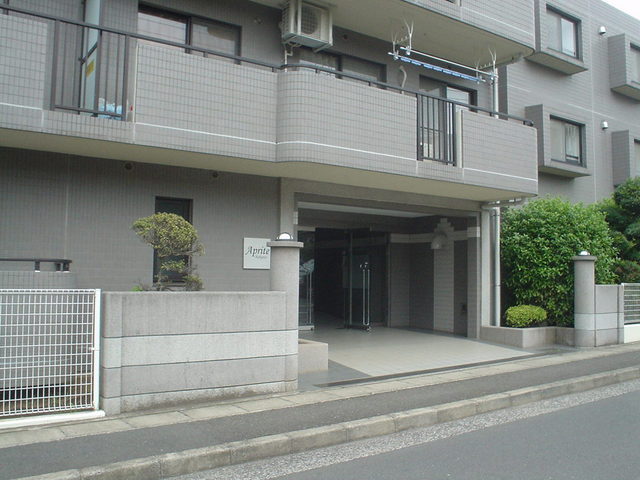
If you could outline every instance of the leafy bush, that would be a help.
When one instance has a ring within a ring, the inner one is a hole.
[[[195,268],[192,263],[192,256],[204,254],[204,249],[198,238],[197,230],[181,216],[170,213],[158,213],[147,217],[141,218],[135,221],[132,227],[136,234],[145,242],[152,246],[156,252],[160,263],[160,270],[154,286],[155,290],[167,290],[170,273],[179,274],[185,284],[185,290],[202,290],[202,281],[194,272]]]
[[[597,207],[571,203],[559,198],[548,197],[528,202],[523,207],[508,209],[503,216],[501,245],[504,274],[503,283],[514,303],[541,306],[548,312],[548,323],[552,325],[569,326],[573,324],[573,285],[574,281],[572,257],[585,250],[598,257],[596,268],[596,283],[611,283],[615,281],[614,268],[616,260],[616,253],[611,235],[603,214]]]
[[[619,251],[621,259],[617,262],[615,270],[620,282],[637,283],[640,279],[640,177],[635,177],[628,180],[616,188],[612,197],[601,202],[599,206],[613,232],[615,244]]]
[[[511,307],[506,310],[506,326],[511,327],[522,328],[541,325],[547,318],[547,312],[541,307],[530,305],[520,305]]]

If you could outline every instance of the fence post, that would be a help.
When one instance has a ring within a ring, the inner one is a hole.
[[[303,246],[302,242],[293,241],[291,235],[285,233],[278,235],[278,239],[267,244],[271,249],[271,259],[270,278],[272,291],[284,291],[286,300],[285,325],[285,330],[298,332],[299,300],[299,258],[300,250]],[[297,385],[298,373],[298,354],[287,362],[285,374],[287,381],[294,381]],[[297,350],[297,336],[296,338],[296,354]]]
[[[595,262],[597,257],[591,255],[585,251],[571,258],[574,263],[574,321],[575,347],[596,347],[595,330]]]
[[[271,291],[284,291],[286,294],[286,328],[289,329],[297,328],[298,324],[299,278],[299,253],[304,243],[291,240],[277,240],[267,243],[271,250],[271,267],[270,271]]]

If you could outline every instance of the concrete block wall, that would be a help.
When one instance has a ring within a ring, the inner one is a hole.
[[[622,287],[618,285],[595,285],[595,346],[614,345],[614,344],[623,343],[624,321],[624,308],[620,309],[620,298],[622,295]]]
[[[110,414],[163,405],[252,394],[288,391],[297,388],[297,325],[287,321],[284,292],[174,292],[120,293],[112,292],[103,294],[101,377],[100,407]]]

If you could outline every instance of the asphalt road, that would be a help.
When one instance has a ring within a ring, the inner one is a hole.
[[[596,479],[637,480],[640,476],[640,380],[630,382],[482,415],[431,427],[309,452],[179,477],[180,480],[263,479],[313,480],[320,479],[415,480],[448,479],[480,480],[577,479],[583,480]]]

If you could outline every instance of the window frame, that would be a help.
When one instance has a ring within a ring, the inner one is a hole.
[[[640,45],[635,44],[630,42],[630,52],[632,73],[630,76],[631,83],[632,82],[640,84]]]
[[[163,196],[156,196],[154,204],[154,213],[175,213],[181,216],[188,222],[193,225],[193,199]],[[184,216],[175,212],[167,212],[161,209],[160,203],[163,202],[171,202],[177,204],[182,204],[183,208],[183,212],[187,214],[187,217]],[[153,283],[157,282],[160,265],[156,250],[154,248],[153,257],[153,268],[152,279]],[[170,276],[168,280],[170,284],[179,285],[184,283],[184,278],[177,276]],[[182,256],[180,257],[171,257],[169,258],[188,260],[187,256]]]
[[[585,161],[584,140],[584,129],[585,125],[568,119],[552,115],[550,117],[550,135],[549,139],[550,151],[550,157],[552,161],[554,161],[576,166],[585,167],[586,165]],[[563,125],[563,140],[562,151],[565,159],[554,158],[553,153],[554,149],[552,143],[554,135],[553,134],[553,127],[555,121]],[[567,145],[568,135],[567,126],[575,127],[577,128],[578,150],[578,156],[576,161],[576,157],[567,153]]]
[[[150,15],[159,14],[156,16],[161,16],[172,17],[177,20],[184,20],[185,26],[185,37],[183,41],[184,45],[199,48],[208,48],[198,45],[193,45],[193,31],[194,23],[207,24],[227,28],[236,32],[235,52],[229,54],[239,57],[241,56],[242,48],[242,26],[202,16],[185,13],[177,11],[171,9],[159,8],[153,5],[149,5],[141,2],[138,6],[138,16],[141,12]],[[163,44],[154,42],[150,43],[168,48],[178,48]],[[185,53],[192,53],[191,49],[185,47]],[[208,53],[204,53],[203,57],[209,57]],[[199,54],[201,52],[192,52]]]
[[[363,76],[356,72],[348,71],[344,72],[344,59],[353,60],[374,65],[380,68],[381,78],[374,80],[363,77],[362,81],[375,81],[383,83],[386,82],[387,74],[387,64],[374,61],[369,59],[348,54],[344,54],[330,50],[324,51],[325,50],[317,53],[322,54],[332,57],[336,60],[336,78],[349,79],[349,78],[339,75],[340,72],[349,74]],[[301,60],[299,52],[310,52],[315,53],[310,47],[300,47],[295,58],[295,63],[306,64],[310,66],[315,65],[324,68],[333,68],[320,63],[315,63],[309,60]]]
[[[546,5],[547,43],[547,47],[554,52],[556,52],[578,60],[582,59],[581,30],[581,20],[558,9],[550,5]],[[575,54],[565,51],[563,28],[563,21],[573,25],[573,41],[575,45]],[[550,18],[557,19],[558,23],[556,29],[558,37],[554,39],[552,44],[550,36]]]

